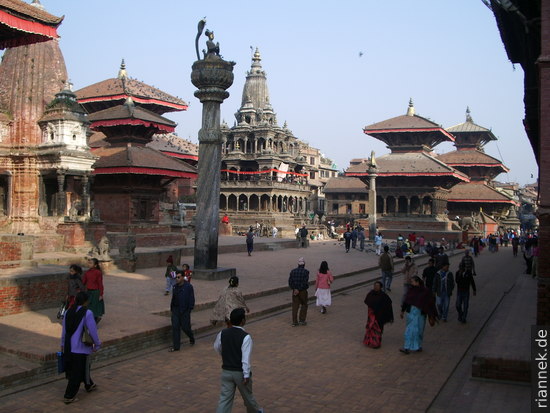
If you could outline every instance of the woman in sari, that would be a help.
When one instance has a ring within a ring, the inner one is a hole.
[[[393,322],[393,315],[392,302],[388,295],[382,290],[382,284],[380,281],[376,281],[373,286],[373,290],[368,293],[364,301],[368,308],[368,319],[363,343],[367,346],[373,348],[379,348],[381,345],[382,334],[384,325],[388,322]]]
[[[239,279],[236,275],[229,278],[229,285],[224,288],[219,297],[213,310],[212,316],[210,321],[212,325],[216,325],[218,321],[225,321],[229,327],[230,313],[237,308],[244,308],[247,313],[251,312],[246,304],[242,293],[238,286],[239,286]]]
[[[105,307],[103,299],[104,292],[103,281],[103,275],[100,267],[99,262],[95,257],[90,260],[92,265],[85,273],[82,282],[86,286],[89,297],[89,303],[88,308],[93,312],[96,323],[100,321],[105,312]]]
[[[404,347],[398,350],[407,355],[412,351],[422,352],[423,335],[427,316],[432,326],[437,318],[437,310],[435,304],[435,299],[431,292],[424,286],[423,282],[418,276],[414,276],[411,281],[411,285],[404,300],[400,316],[403,320],[406,311],[406,327],[404,337]]]

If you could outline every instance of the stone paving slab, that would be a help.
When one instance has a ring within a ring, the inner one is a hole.
[[[306,327],[291,328],[289,311],[250,321],[246,327],[255,340],[252,361],[256,397],[268,412],[334,412],[338,411],[424,412],[447,381],[502,297],[503,292],[513,284],[523,269],[516,261],[499,252],[498,256],[484,255],[477,259],[478,271],[478,296],[472,299],[469,324],[463,325],[457,322],[453,305],[450,311],[450,322],[427,327],[423,353],[404,355],[396,351],[403,343],[404,322],[399,318],[385,329],[382,348],[377,350],[369,349],[361,344],[367,312],[362,300],[370,287],[361,287],[335,296],[327,315],[322,315],[311,306]],[[169,353],[164,348],[115,363],[106,363],[93,369],[93,377],[100,388],[93,394],[79,393],[80,401],[73,406],[63,406],[61,399],[66,382],[61,379],[0,398],[2,409],[12,412],[88,409],[123,412],[147,411],[170,412],[181,410],[188,412],[214,411],[219,393],[220,359],[212,348],[213,332],[199,336],[195,347],[184,346],[180,353]],[[402,291],[399,277],[392,288],[395,314]],[[460,411],[492,411],[484,406],[474,404]],[[503,396],[502,390],[487,395],[490,404]],[[237,397],[233,412],[245,412],[242,401]],[[521,411],[511,405],[497,411],[505,413]],[[507,272],[495,271],[496,259]],[[458,257],[451,264],[456,265]]]

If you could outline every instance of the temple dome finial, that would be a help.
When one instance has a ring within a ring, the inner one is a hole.
[[[34,0],[31,2],[31,6],[33,6],[41,10],[45,10],[44,6],[41,4],[39,0]]]
[[[408,107],[406,115],[409,116],[414,116],[415,114],[415,110],[412,98],[410,98]]]
[[[467,106],[466,111],[466,122],[473,122],[473,120],[471,116],[469,106]]]
[[[120,69],[118,74],[118,78],[120,79],[124,78],[128,78],[127,77],[126,67],[124,59],[122,59]]]

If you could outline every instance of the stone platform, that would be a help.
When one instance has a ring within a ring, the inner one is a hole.
[[[385,328],[382,349],[368,349],[361,344],[366,316],[363,300],[373,280],[380,278],[376,255],[355,250],[345,253],[341,242],[312,242],[310,248],[255,252],[249,258],[245,252],[219,255],[219,265],[236,267],[250,312],[246,328],[254,338],[255,393],[265,409],[281,413],[303,412],[365,411],[365,406],[376,412],[464,412],[497,411],[501,413],[528,411],[529,386],[471,381],[472,356],[497,356],[514,343],[518,353],[527,358],[524,334],[514,326],[530,324],[535,302],[513,296],[521,291],[514,287],[520,279],[527,291],[536,289],[536,281],[522,274],[523,261],[512,257],[511,248],[503,248],[493,255],[485,251],[476,259],[478,295],[471,298],[469,322],[464,325],[457,322],[455,309],[451,304],[449,322],[426,328],[424,353],[406,355],[396,351],[403,343],[404,322],[397,316],[403,280],[396,274],[391,292],[396,320]],[[212,349],[213,335],[220,329],[209,324],[212,305],[227,281],[193,280],[197,304],[192,316],[193,329],[197,332],[197,344],[190,348],[185,338],[181,353],[175,354],[166,351],[170,344],[169,297],[164,296],[164,267],[132,273],[117,272],[105,276],[107,314],[98,327],[104,348],[94,356],[93,376],[100,389],[92,395],[81,392],[78,407],[84,409],[95,407],[126,412],[141,410],[168,412],[177,408],[167,397],[168,383],[182,381],[186,412],[213,410],[219,390],[219,358]],[[0,405],[8,411],[52,411],[62,406],[61,397],[66,381],[54,374],[53,355],[59,345],[60,327],[53,308],[0,318],[0,388]],[[313,279],[321,260],[326,260],[336,277],[333,287],[333,304],[326,315],[321,315],[311,304],[306,327],[291,328],[289,311],[291,295],[287,285],[288,273],[302,255]],[[288,393],[289,371],[300,370],[300,378],[292,376],[306,393]],[[451,259],[451,269],[456,270],[460,257],[459,253]],[[417,257],[415,261],[422,266],[427,257]],[[242,403],[237,399],[235,411],[242,411]],[[486,352],[479,340],[487,343]],[[149,378],[143,387],[144,374]],[[287,356],[290,347],[294,357]],[[403,265],[399,259],[397,269]]]

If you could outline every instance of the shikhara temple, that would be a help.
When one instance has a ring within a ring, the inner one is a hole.
[[[0,4],[2,47],[9,47],[4,53],[0,69],[0,228],[2,239],[10,248],[1,247],[0,260],[7,266],[15,266],[22,262],[30,262],[34,253],[77,248],[82,230],[78,224],[65,222],[64,217],[73,206],[86,215],[89,202],[89,179],[95,159],[89,150],[87,143],[87,121],[70,88],[65,62],[59,47],[56,29],[63,19],[48,14],[36,0],[32,5],[17,1]]]
[[[107,235],[113,249],[123,246],[131,236],[137,246],[161,245],[172,246],[185,244],[184,212],[177,203],[181,192],[190,193],[197,175],[195,154],[179,145],[171,144],[177,137],[173,134],[176,124],[162,115],[167,112],[186,110],[186,102],[127,76],[123,62],[118,76],[73,92],[59,45],[56,29],[63,19],[47,13],[38,0],[30,4],[20,1],[0,2],[0,47],[6,48],[0,67],[0,234],[0,267],[13,267],[36,264],[36,254],[57,251],[85,253],[103,236]],[[163,142],[161,136],[170,133],[171,139]],[[158,149],[147,146],[154,141]]]
[[[508,168],[499,160],[485,153],[483,148],[488,143],[497,140],[496,136],[488,129],[474,123],[468,107],[466,114],[466,122],[445,129],[455,137],[456,150],[438,156],[438,159],[468,175],[471,181],[467,183],[460,183],[452,187],[448,201],[449,217],[458,219],[463,230],[479,234],[487,232],[481,227],[487,215],[500,224],[504,224],[504,230],[519,230],[520,222],[515,211],[519,205],[517,201],[503,191],[498,190],[492,182],[499,174],[508,172]],[[464,218],[469,218],[466,224]]]
[[[369,164],[373,162],[377,165],[376,192],[377,223],[379,230],[384,232],[386,237],[396,236],[400,233],[408,233],[412,231],[422,232],[428,238],[447,236],[458,238],[458,231],[447,217],[447,202],[452,187],[461,182],[470,182],[469,176],[439,160],[432,149],[441,142],[455,142],[455,137],[439,125],[415,113],[415,109],[411,99],[406,114],[364,127],[364,133],[374,137],[385,143],[392,153],[371,160],[353,160],[345,175],[360,178],[367,184],[370,177]]]
[[[223,146],[221,193],[220,200],[220,213],[227,214],[231,218],[235,229],[245,230],[256,222],[263,223],[266,228],[276,226],[283,236],[293,236],[296,225],[312,221],[312,215],[320,216],[325,214],[325,201],[322,188],[328,179],[337,175],[336,169],[328,158],[324,157],[320,152],[295,137],[285,122],[282,127],[278,125],[276,114],[270,102],[266,74],[262,67],[260,54],[257,48],[252,58],[251,68],[247,73],[245,84],[243,89],[241,106],[235,115],[236,123],[231,129],[224,122],[222,126]]]

